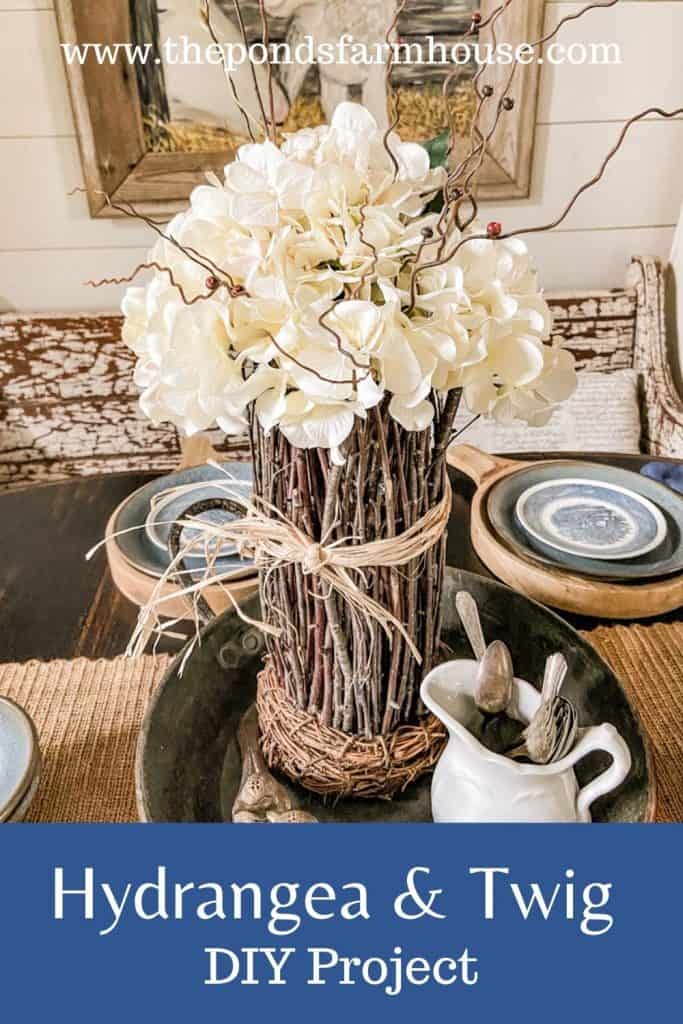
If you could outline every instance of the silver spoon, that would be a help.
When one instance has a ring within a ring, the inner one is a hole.
[[[475,695],[475,701],[479,709],[487,715],[496,715],[505,711],[510,703],[513,691],[513,668],[511,656],[508,648],[501,640],[495,640],[486,649],[478,667]]]
[[[548,764],[565,755],[574,745],[578,727],[576,711],[569,701],[558,696],[568,669],[566,660],[560,652],[550,656],[546,662],[541,695],[541,704],[523,734],[524,742],[508,754],[513,758],[525,756],[535,763]]]
[[[476,659],[480,662],[484,657],[486,650],[486,643],[484,637],[478,609],[476,602],[470,593],[466,591],[459,591],[456,596],[456,608],[466,635]]]
[[[475,703],[486,716],[498,714],[506,710],[513,696],[513,672],[512,661],[509,650],[502,641],[495,641],[487,649],[477,603],[468,591],[459,591],[456,596],[456,608],[467,637],[476,659],[480,662],[475,693]]]

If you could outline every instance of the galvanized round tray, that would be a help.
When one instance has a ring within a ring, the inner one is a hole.
[[[145,719],[138,745],[136,768],[137,799],[141,820],[157,822],[228,822],[240,782],[241,764],[236,732],[242,716],[254,700],[257,674],[263,662],[262,634],[230,612],[213,621],[202,633],[202,642],[191,654],[180,677],[180,656],[171,666],[160,686]],[[591,646],[560,617],[533,601],[481,576],[448,568],[444,587],[442,636],[445,657],[472,656],[455,610],[455,593],[466,588],[478,601],[486,637],[503,639],[512,651],[516,674],[539,686],[546,656],[560,649],[568,658],[570,670],[564,693],[577,705],[581,726],[611,722],[629,745],[633,761],[630,775],[620,787],[592,805],[593,821],[638,822],[653,820],[656,789],[647,744],[640,723],[616,677]],[[299,807],[312,813],[321,821],[352,822],[385,821],[430,821],[430,780],[426,777],[393,801],[344,800],[329,802],[288,783]],[[581,786],[605,768],[609,759],[598,752],[585,759],[576,770]],[[259,615],[257,598],[244,608],[253,618]]]

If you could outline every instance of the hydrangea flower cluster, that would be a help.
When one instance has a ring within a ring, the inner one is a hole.
[[[142,389],[141,406],[153,422],[170,421],[188,435],[217,425],[228,433],[243,433],[250,404],[266,432],[277,425],[293,446],[330,448],[335,461],[356,420],[387,397],[390,415],[407,430],[426,430],[435,414],[431,394],[461,387],[471,412],[542,424],[575,387],[571,355],[549,343],[551,320],[525,245],[519,240],[471,239],[443,264],[430,267],[438,253],[437,214],[424,212],[443,184],[443,169],[431,169],[425,148],[390,136],[387,147],[373,117],[361,106],[347,102],[338,107],[330,125],[296,132],[279,147],[269,141],[242,146],[221,182],[215,175],[193,192],[189,209],[175,217],[149,257],[161,268],[145,287],[129,287],[124,300],[124,339],[137,355],[136,382]],[[458,242],[457,233],[448,235],[448,251]],[[221,271],[207,281],[207,264]]]

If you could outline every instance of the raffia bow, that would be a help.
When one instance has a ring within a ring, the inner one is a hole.
[[[421,664],[421,656],[406,628],[393,614],[359,587],[352,574],[371,568],[383,567],[396,568],[418,558],[439,541],[446,527],[450,514],[452,498],[450,487],[447,482],[443,496],[439,502],[410,527],[397,536],[362,544],[353,544],[343,540],[327,544],[313,539],[288,519],[279,509],[260,498],[251,500],[225,489],[231,500],[244,508],[245,517],[219,526],[199,519],[185,521],[206,538],[234,544],[241,555],[253,558],[257,567],[265,570],[298,563],[305,575],[312,575],[346,600],[356,614],[374,619],[389,636],[392,627],[402,635],[416,660]],[[281,629],[265,623],[257,623],[263,630],[275,636],[281,636]],[[237,613],[241,615],[238,603],[234,602]]]

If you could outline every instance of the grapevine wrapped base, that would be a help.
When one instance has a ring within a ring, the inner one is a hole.
[[[417,724],[399,726],[387,735],[370,738],[349,735],[323,724],[318,717],[300,709],[292,702],[269,664],[259,676],[257,702],[262,750],[270,768],[279,770],[306,788],[323,796],[365,798],[392,797],[435,766],[447,739],[443,725],[432,715],[424,716]]]

